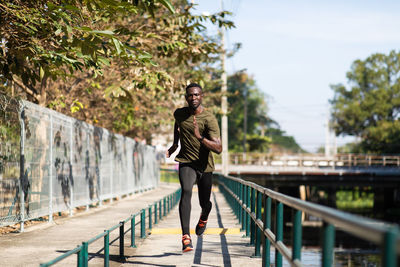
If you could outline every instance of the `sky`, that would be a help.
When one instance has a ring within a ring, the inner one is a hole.
[[[352,62],[358,59],[364,59],[375,53],[388,53],[392,50],[400,51],[400,1],[379,0],[337,0],[333,1],[315,0],[282,0],[278,1],[246,0],[223,0],[224,10],[234,12],[231,18],[237,27],[226,32],[226,48],[231,49],[235,43],[241,43],[242,47],[235,56],[227,61],[226,66],[228,74],[244,69],[253,76],[259,89],[265,93],[269,109],[268,115],[279,123],[283,131],[293,136],[303,149],[313,153],[326,142],[326,123],[330,108],[329,101],[334,95],[329,85],[341,83],[347,85],[346,73],[350,70]],[[214,0],[195,0],[196,12],[201,13],[206,12],[213,13],[221,10],[221,2]],[[350,137],[338,137],[336,141],[338,146],[354,140]],[[217,32],[211,26],[208,30],[211,34]]]

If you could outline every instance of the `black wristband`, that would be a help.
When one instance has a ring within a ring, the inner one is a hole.
[[[204,136],[200,136],[202,137],[198,140],[201,142],[203,141],[205,137]]]

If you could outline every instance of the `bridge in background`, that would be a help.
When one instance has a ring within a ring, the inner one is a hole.
[[[229,156],[230,160],[228,169],[230,174],[235,175],[261,175],[265,174],[270,175],[285,175],[318,176],[320,175],[329,176],[396,176],[400,175],[400,156],[374,155],[352,154],[339,154],[327,157],[323,155],[315,154],[279,155],[256,153],[231,153]],[[221,164],[216,164],[216,171],[222,171]],[[218,158],[216,162],[220,162]]]

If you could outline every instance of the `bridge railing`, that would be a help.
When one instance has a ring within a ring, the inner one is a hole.
[[[332,266],[335,241],[335,232],[337,228],[359,238],[373,243],[381,247],[382,257],[382,266],[389,267],[397,267],[397,258],[400,254],[400,238],[398,226],[389,224],[339,211],[328,207],[308,202],[282,194],[236,177],[218,175],[220,190],[225,196],[241,224],[242,230],[246,231],[246,236],[250,236],[250,244],[255,246],[255,256],[261,256],[261,241],[263,249],[262,254],[263,266],[270,266],[271,261],[270,254],[271,244],[275,249],[275,267],[282,267],[282,256],[293,266],[302,266],[301,259],[302,235],[302,213],[308,214],[321,219],[323,223],[323,241],[321,266]],[[289,249],[288,245],[283,243],[283,231],[284,219],[283,212],[284,206],[292,209],[294,215],[292,219],[293,229],[291,244],[292,249]],[[275,216],[271,216],[272,202],[275,202]],[[272,221],[275,229],[270,226]],[[261,238],[262,233],[266,238]]]
[[[139,237],[142,239],[146,238],[146,229],[152,230],[153,224],[156,224],[165,216],[170,213],[173,207],[179,202],[181,191],[181,189],[177,189],[174,193],[170,194],[148,206],[148,207],[130,216],[126,219],[122,221],[87,241],[82,242],[82,244],[52,260],[45,263],[40,264],[41,267],[46,267],[54,265],[67,258],[73,255],[77,255],[77,262],[76,266],[81,267],[87,267],[89,259],[89,245],[102,238],[104,239],[104,244],[100,251],[96,254],[103,252],[104,266],[110,266],[110,255],[109,253],[110,245],[119,239],[119,259],[122,260],[125,258],[124,246],[125,248],[125,236],[130,233],[130,247],[136,247],[136,226],[140,225]],[[113,240],[110,240],[110,233],[118,229],[119,230],[119,234],[117,238]],[[125,226],[129,224],[130,222],[130,228],[126,230]],[[139,220],[135,219],[139,216]]]
[[[396,155],[379,155],[357,154],[338,154],[328,157],[324,155],[314,154],[279,155],[264,153],[230,153],[229,158],[230,162],[228,163],[235,165],[260,165],[276,167],[380,167],[378,166],[387,167],[400,167],[400,156]],[[219,160],[217,157],[217,163]]]

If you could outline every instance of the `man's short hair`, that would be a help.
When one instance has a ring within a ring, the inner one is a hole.
[[[196,87],[200,89],[202,91],[203,91],[201,86],[199,84],[195,83],[191,83],[188,85],[187,86],[185,90],[186,90],[186,94],[190,88]]]

